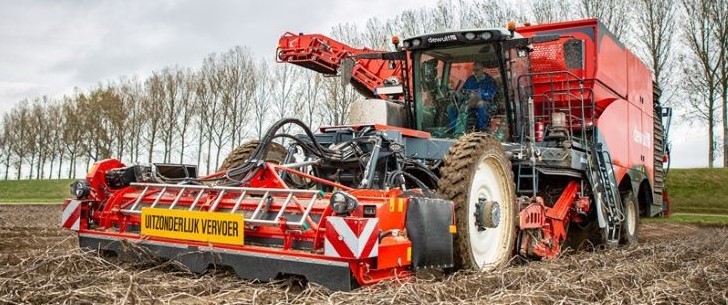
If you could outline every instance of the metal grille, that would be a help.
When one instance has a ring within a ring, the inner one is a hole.
[[[551,42],[541,43],[534,46],[534,51],[530,53],[532,68],[532,73],[536,73],[568,70],[564,58],[563,42],[559,40]]]

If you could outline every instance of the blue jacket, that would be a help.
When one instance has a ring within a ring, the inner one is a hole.
[[[484,77],[480,81],[476,80],[475,76],[471,75],[465,82],[462,88],[467,90],[476,91],[478,92],[482,100],[487,101],[492,100],[496,94],[497,88],[495,81],[490,75],[484,74]]]

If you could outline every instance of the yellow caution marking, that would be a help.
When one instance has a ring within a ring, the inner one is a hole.
[[[411,252],[412,248],[410,247],[408,247],[407,250],[407,261],[410,262],[411,262],[411,258],[412,254]]]
[[[153,208],[143,208],[141,214],[141,235],[155,237],[217,243],[239,245],[243,245],[244,235],[244,219],[242,214],[221,213],[217,212],[198,211],[176,210]]]
[[[450,228],[450,233],[453,234],[457,233],[457,229],[455,225],[450,225],[449,230]]]
[[[389,204],[389,210],[390,212],[394,212],[395,208],[395,202],[396,198],[394,197],[390,197]]]
[[[403,212],[403,210],[404,198],[398,198],[398,212]]]

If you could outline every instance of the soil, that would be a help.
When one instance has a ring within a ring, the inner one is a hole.
[[[178,303],[209,304],[229,303],[260,304],[508,304],[604,304],[728,304],[728,228],[702,227],[688,225],[642,224],[639,245],[586,252],[566,252],[557,260],[524,263],[515,259],[512,265],[501,270],[486,273],[472,272],[419,274],[414,278],[386,282],[348,292],[333,292],[314,284],[303,284],[294,280],[260,283],[241,280],[230,271],[218,270],[197,276],[172,263],[152,260],[136,262],[125,262],[79,251],[74,233],[59,229],[60,207],[56,205],[0,205],[0,303],[19,304],[59,303],[70,304]]]

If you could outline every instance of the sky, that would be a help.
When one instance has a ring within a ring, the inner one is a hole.
[[[292,1],[92,1],[88,0],[66,1],[20,1],[0,0],[0,114],[10,110],[19,100],[45,95],[57,97],[73,92],[74,87],[87,88],[104,81],[117,79],[121,75],[142,77],[167,66],[199,67],[204,57],[212,52],[223,52],[237,45],[247,46],[256,57],[269,57],[272,61],[278,37],[287,31],[326,34],[335,24],[349,22],[363,26],[368,18],[377,17],[384,19],[395,16],[404,10],[436,5],[437,0],[396,0],[339,1],[334,0]],[[683,124],[673,128],[671,139],[673,146],[672,165],[676,167],[707,167],[707,135],[704,129]]]

